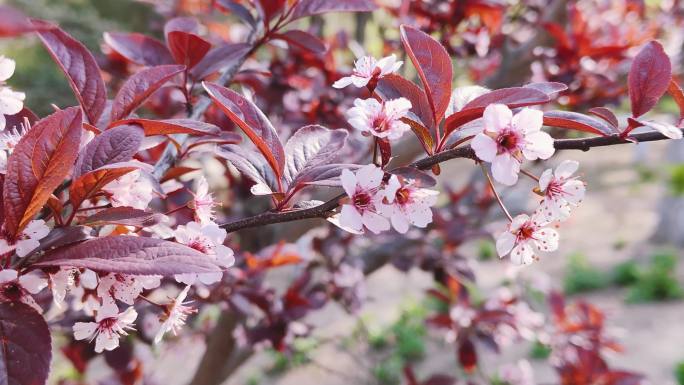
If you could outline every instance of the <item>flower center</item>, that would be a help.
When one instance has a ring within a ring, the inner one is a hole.
[[[364,192],[360,192],[360,193],[355,194],[353,199],[354,205],[358,208],[364,209],[368,207],[371,203],[371,197],[368,193]]]
[[[517,234],[516,234],[518,241],[528,240],[529,239],[533,238],[534,231],[537,229],[532,225],[529,223],[525,223],[527,224],[522,225]]]
[[[119,320],[115,317],[110,317],[104,319],[99,322],[99,329],[104,330],[108,330],[112,329],[117,322]]]
[[[497,144],[499,153],[506,152],[512,152],[518,150],[521,142],[521,138],[519,134],[513,130],[507,129],[503,129],[498,135],[496,139]]]
[[[400,204],[403,205],[409,202],[410,198],[410,192],[407,188],[403,187],[396,192],[395,197],[396,201]]]
[[[1,288],[2,296],[8,300],[14,302],[21,300],[22,292],[21,287],[15,282],[10,282],[5,285]]]
[[[558,197],[564,194],[564,191],[563,186],[560,181],[554,178],[549,183],[546,190],[546,195],[551,198]]]
[[[375,117],[371,123],[372,128],[377,132],[381,132],[386,131],[388,127],[388,123],[387,119],[383,116],[379,115]]]

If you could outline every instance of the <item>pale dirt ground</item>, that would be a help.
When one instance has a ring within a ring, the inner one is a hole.
[[[526,268],[525,275],[540,271],[549,274],[555,283],[561,284],[569,253],[582,252],[594,265],[607,270],[620,262],[632,259],[644,261],[659,247],[648,242],[658,222],[656,208],[665,191],[662,182],[638,184],[638,175],[633,170],[635,154],[652,154],[641,160],[645,165],[660,165],[666,147],[664,143],[651,143],[642,153],[631,146],[592,149],[589,153],[567,152],[552,161],[556,165],[561,159],[570,157],[581,162],[580,170],[589,184],[587,198],[569,221],[561,229],[561,245],[558,252],[544,257],[539,263]],[[609,289],[573,298],[584,298],[606,310],[609,326],[619,335],[626,354],[610,356],[610,362],[618,367],[645,373],[654,385],[674,385],[672,373],[675,363],[684,360],[684,302],[654,303],[628,305],[623,302],[624,291]],[[289,385],[329,385],[374,384],[365,358],[340,348],[339,342],[323,343],[312,355],[316,362],[292,369],[282,375],[272,377],[262,373],[271,360],[263,354],[254,356],[226,385],[241,385],[256,374],[260,374],[260,384]],[[431,277],[417,270],[405,275],[388,265],[371,276],[367,291],[373,294],[360,313],[380,326],[394,321],[402,304],[410,300],[421,300],[425,288],[431,287]],[[310,316],[306,321],[319,326],[315,335],[325,340],[339,341],[350,334],[358,319],[347,314],[334,304]],[[427,358],[416,364],[419,374],[437,372],[457,374],[453,349],[440,341],[436,333],[428,346]],[[183,367],[182,371],[161,370],[159,374],[165,383],[182,384],[193,371],[193,361],[199,357],[202,350],[201,344],[176,346],[175,362],[159,363],[162,368]],[[474,264],[480,285],[490,291],[505,277],[508,264],[503,260]],[[527,344],[507,349],[503,358],[484,354],[485,371],[493,372],[499,363],[525,357],[529,349]],[[463,180],[472,168],[467,161],[453,161],[443,167],[450,181]],[[535,370],[539,384],[554,384],[555,374],[545,363],[534,362]],[[684,282],[684,263],[680,263],[678,275]],[[625,247],[616,252],[615,242],[625,243]],[[518,195],[506,191],[505,196]]]

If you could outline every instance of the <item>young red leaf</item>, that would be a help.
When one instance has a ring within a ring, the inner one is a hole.
[[[264,25],[267,29],[270,22],[274,17],[282,12],[286,2],[286,0],[257,0],[254,4],[261,18]]]
[[[377,143],[381,157],[381,164],[383,168],[388,164],[391,159],[391,153],[392,155],[391,146],[389,140],[382,138],[384,139],[378,139]]]
[[[616,129],[620,126],[617,118],[615,114],[610,110],[604,107],[596,107],[588,110],[588,112],[602,119],[607,122]]]
[[[615,128],[601,120],[579,113],[567,111],[545,111],[543,120],[544,125],[570,129],[597,134],[602,136],[606,136],[612,134]]]
[[[324,54],[327,50],[324,42],[317,37],[307,32],[300,30],[290,30],[280,34],[274,34],[272,38],[281,39],[287,42],[288,44],[293,45],[316,54]]]
[[[258,107],[238,93],[227,88],[211,83],[204,83],[204,87],[212,99],[216,104],[235,124],[241,128],[264,156],[275,173],[278,179],[283,176],[285,163],[284,149],[276,131],[269,120]]]
[[[477,352],[473,343],[470,339],[465,339],[460,342],[458,349],[457,356],[459,362],[466,373],[472,373],[476,369],[478,361]]]
[[[70,84],[90,123],[96,124],[105,107],[107,96],[105,85],[100,73],[100,69],[94,57],[84,45],[59,28],[55,28],[37,33],[50,54],[67,76]]]
[[[374,10],[378,7],[373,0],[346,0],[342,1],[336,0],[301,0],[296,3],[291,12],[290,20],[295,20],[304,17],[316,15],[331,12],[369,12]]]
[[[184,17],[181,17],[173,19],[166,23],[164,29],[167,45],[176,63],[185,65],[189,70],[201,61],[211,48],[211,44],[201,37],[197,35],[198,27],[199,27],[195,19]]]
[[[0,383],[11,385],[42,385],[47,382],[52,356],[52,344],[50,332],[44,318],[30,306],[20,302],[0,302]]]
[[[132,113],[137,108],[151,95],[165,83],[176,75],[182,72],[186,68],[181,65],[164,65],[144,69],[131,76],[121,87],[114,100],[111,109],[111,120],[118,120],[126,117]]]
[[[110,127],[115,127],[123,125],[137,125],[142,127],[146,136],[179,134],[202,135],[217,135],[221,132],[220,128],[212,124],[190,119],[176,119],[156,120],[137,118],[118,120],[111,123]]]
[[[534,88],[516,87],[493,90],[474,99],[468,103],[459,111],[449,116],[445,122],[445,132],[441,143],[445,143],[447,137],[453,132],[463,125],[481,117],[486,107],[490,104],[496,103],[505,104],[510,108],[515,108],[546,103],[550,101],[550,97],[545,93]]]
[[[170,53],[164,44],[160,41],[139,33],[128,33],[106,32],[104,35],[104,42],[108,45],[116,52],[130,61],[137,64],[149,66],[155,66],[173,63],[173,59]]]
[[[130,161],[139,148],[144,138],[143,130],[136,126],[130,125],[124,125],[109,129],[98,135],[87,144],[81,152],[76,163],[74,170],[74,177],[76,178],[86,173],[110,164]]]
[[[288,140],[285,146],[285,153],[286,161],[284,173],[285,181],[289,184],[295,179],[297,175],[307,169],[331,162],[337,155],[340,149],[344,146],[347,135],[347,131],[340,129],[332,130],[316,125],[309,125],[301,128],[294,133]]]
[[[681,125],[681,121],[684,120],[684,92],[674,79],[671,79],[668,87],[668,91],[677,105],[679,109],[680,113],[679,120]]]
[[[63,247],[48,253],[33,266],[41,266],[85,268],[100,272],[109,272],[139,275],[158,275],[167,276],[176,274],[217,272],[223,270],[213,258],[197,250],[181,244],[160,239],[132,236],[107,236],[89,240],[74,246]]]
[[[235,144],[239,144],[242,140],[242,136],[236,133],[232,132],[221,132],[218,136],[212,137],[205,136],[197,137],[191,137],[184,141],[183,146],[182,152],[185,153],[199,146],[210,144],[218,145]]]
[[[83,220],[81,224],[92,226],[99,226],[109,224],[139,227],[145,227],[152,226],[161,222],[163,215],[156,213],[152,213],[129,207],[115,207],[105,209]]]
[[[424,89],[433,112],[434,122],[440,122],[448,106],[451,95],[452,69],[451,59],[444,47],[436,40],[429,35],[417,29],[403,24],[400,28],[401,39],[406,51],[414,65],[422,82]]]
[[[3,5],[0,5],[0,37],[11,37],[34,31],[38,29],[42,27],[33,23],[21,12],[11,7]]]
[[[671,69],[671,63],[661,44],[655,41],[651,41],[645,45],[637,55],[632,63],[628,77],[628,84],[632,113],[633,117],[636,118],[651,110],[666,91],[672,76]]]
[[[85,173],[74,180],[69,187],[69,198],[73,209],[78,209],[83,201],[91,197],[96,193],[100,191],[104,186],[118,178],[138,169],[138,166],[129,162],[107,165],[97,169]]]
[[[239,61],[251,51],[252,45],[245,43],[237,43],[235,44],[225,44],[211,49],[201,61],[190,71],[190,75],[195,79],[203,79],[212,74],[222,69],[230,66]]]
[[[410,101],[412,106],[410,111],[414,113],[419,119],[419,123],[428,128],[434,128],[434,119],[430,105],[427,96],[423,90],[412,82],[394,74],[390,74],[380,79],[375,89],[375,91],[381,99],[385,101],[402,97],[406,98]]]
[[[57,112],[37,122],[21,139],[10,156],[7,163],[7,171],[4,184],[3,199],[5,219],[5,229],[11,238],[19,234],[28,223],[43,206],[54,189],[58,187],[67,178],[77,156],[82,130],[82,114],[79,107],[71,107]]]

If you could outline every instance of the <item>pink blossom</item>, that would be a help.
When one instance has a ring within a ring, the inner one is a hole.
[[[61,267],[59,271],[49,276],[50,280],[50,284],[53,296],[53,300],[58,307],[63,306],[67,293],[75,288],[79,287],[92,290],[96,288],[98,283],[97,275],[94,271],[87,269],[82,270],[75,268]]]
[[[556,230],[543,226],[549,223],[544,220],[538,213],[530,217],[524,213],[515,217],[511,223],[508,230],[503,233],[497,238],[496,245],[497,251],[500,257],[504,257],[510,253],[511,261],[515,264],[519,265],[532,263],[536,259],[535,252],[539,251],[550,252],[557,249],[559,236]]]
[[[344,88],[350,85],[360,88],[367,86],[372,80],[376,81],[384,76],[395,72],[400,68],[403,63],[402,61],[396,61],[396,56],[393,54],[378,60],[370,56],[365,56],[360,58],[356,61],[354,70],[350,76],[339,79],[333,85],[334,88]]]
[[[25,93],[13,91],[10,87],[5,86],[5,81],[9,79],[14,73],[16,65],[15,61],[0,55],[0,130],[5,129],[6,122],[5,115],[13,115],[19,113],[23,108],[23,102],[25,98]]]
[[[6,173],[7,163],[9,157],[23,136],[27,132],[27,128],[23,123],[20,127],[6,128],[0,135],[0,173]],[[0,114],[2,117],[1,125],[4,125],[4,115]]]
[[[110,351],[116,349],[119,345],[119,337],[122,335],[128,335],[127,330],[135,329],[131,326],[137,317],[137,313],[133,307],[129,307],[123,312],[119,313],[117,307],[113,305],[108,305],[100,308],[95,319],[96,322],[78,322],[73,325],[74,338],[77,340],[89,339],[89,341],[96,340],[95,352],[100,353],[105,350]]]
[[[13,302],[21,302],[32,307],[38,312],[42,312],[40,306],[36,303],[31,294],[37,294],[47,286],[47,280],[40,276],[38,272],[32,272],[27,274],[19,275],[17,271],[12,269],[0,270],[0,302],[6,301]]]
[[[109,305],[115,305],[115,300],[118,300],[129,305],[133,305],[138,296],[145,290],[153,289],[159,287],[161,277],[157,276],[141,276],[117,273],[110,273],[100,278],[97,288],[98,295],[102,300],[103,306]]]
[[[102,189],[110,194],[110,199],[114,207],[130,207],[145,210],[154,196],[154,190],[150,181],[143,177],[140,171],[136,170],[125,175],[111,182]]]
[[[364,227],[377,234],[390,228],[390,222],[384,217],[378,213],[384,195],[380,190],[384,174],[380,168],[372,164],[369,164],[359,169],[355,174],[347,169],[343,170],[341,176],[342,185],[349,198],[349,203],[342,205],[339,221],[340,225],[344,228],[348,228],[355,232],[362,232]]]
[[[179,294],[174,301],[166,306],[165,311],[160,321],[162,321],[159,329],[154,338],[154,343],[159,343],[166,332],[172,331],[175,336],[180,330],[187,320],[188,315],[195,313],[197,310],[186,305],[190,302],[184,302],[191,286],[187,285]]]
[[[523,157],[529,160],[546,159],[552,156],[555,150],[551,136],[541,130],[543,123],[543,115],[541,111],[524,108],[514,116],[512,112],[505,104],[491,104],[485,109],[483,117],[484,123],[484,131],[476,136],[472,142],[472,146],[478,158],[484,161],[492,163],[492,172],[495,179],[499,182],[506,185],[514,185],[517,181],[520,168]]]
[[[190,222],[185,225],[178,226],[175,231],[175,237],[177,242],[184,244],[199,251],[216,260],[222,266],[227,268],[233,265],[235,261],[233,251],[223,244],[227,235],[226,231],[220,228],[214,222],[203,226],[196,222]],[[203,273],[199,274],[193,273],[175,275],[176,281],[190,285],[194,284],[197,279],[204,284],[211,284],[220,281],[223,275],[222,271],[214,273]]]
[[[190,208],[194,210],[195,218],[200,224],[204,225],[212,223],[215,218],[215,214],[213,208],[216,204],[211,193],[209,193],[209,187],[207,181],[203,175],[198,181],[197,192],[193,194],[193,199],[190,203]]]
[[[544,198],[540,205],[539,210],[544,216],[546,220],[550,222],[558,220],[563,221],[570,217],[571,207],[576,207],[584,197],[586,188],[584,183],[572,176],[579,166],[578,162],[570,160],[565,160],[554,170],[548,169],[543,172],[539,180],[539,190],[544,193]]]
[[[356,99],[352,108],[348,112],[348,118],[349,124],[363,133],[368,133],[379,138],[386,138],[391,140],[395,140],[401,137],[406,131],[410,130],[410,126],[399,119],[405,117],[411,107],[410,101],[402,97],[384,102],[379,102],[375,99]]]
[[[20,235],[18,240],[15,244],[11,245],[4,239],[0,239],[0,254],[3,254],[15,251],[18,257],[22,258],[30,253],[40,245],[40,240],[47,236],[51,229],[46,225],[44,220],[34,220],[29,222]]]
[[[382,206],[382,214],[390,219],[393,228],[400,233],[407,233],[410,224],[422,228],[426,227],[432,220],[432,214],[431,207],[437,202],[438,191],[418,187],[411,183],[401,183],[396,175],[392,175],[384,189],[385,199]]]

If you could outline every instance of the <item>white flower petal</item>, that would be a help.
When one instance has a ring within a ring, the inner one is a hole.
[[[493,132],[497,132],[509,126],[512,120],[513,116],[512,112],[506,105],[500,104],[491,104],[487,106],[483,114],[484,126],[486,131]]]
[[[482,160],[488,162],[492,162],[497,154],[497,144],[492,138],[488,136],[483,133],[478,133],[472,141],[471,146],[475,152],[477,157]]]
[[[492,163],[492,174],[495,180],[504,185],[511,186],[517,182],[520,168],[520,163],[508,153],[502,153],[495,157]]]

